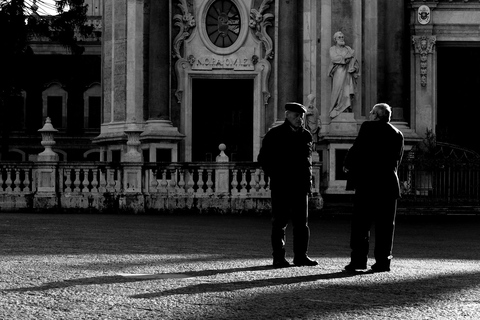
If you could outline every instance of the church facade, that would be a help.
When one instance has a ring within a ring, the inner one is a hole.
[[[82,145],[85,154],[95,155],[95,160],[119,162],[127,161],[128,138],[135,135],[143,162],[212,162],[219,155],[219,144],[226,144],[225,153],[231,162],[256,161],[264,135],[268,130],[284,121],[284,104],[293,100],[309,106],[318,129],[315,133],[315,161],[322,164],[322,192],[326,194],[344,194],[346,181],[341,169],[343,158],[375,103],[386,102],[393,107],[392,123],[404,133],[407,151],[423,139],[428,131],[435,133],[438,140],[480,152],[480,147],[475,135],[475,124],[480,115],[474,93],[480,82],[480,66],[477,62],[480,55],[480,3],[476,1],[452,0],[422,1],[411,0],[399,1],[306,0],[302,1],[252,0],[182,0],[162,1],[104,0],[101,9],[102,21],[100,78],[98,82],[92,80],[85,92],[101,97],[100,126],[92,137],[87,129],[74,131],[73,136],[91,139],[90,145]],[[335,87],[332,71],[336,61],[330,53],[336,50],[342,61],[343,47],[335,47],[334,35],[340,30],[356,65],[349,82],[348,107],[335,113],[335,91],[347,89]],[[58,91],[63,85],[53,82],[48,88]],[[56,145],[57,151],[69,147],[67,141]],[[84,103],[75,107],[82,109],[85,116],[87,108]],[[84,118],[82,129],[88,128],[88,118]],[[14,149],[22,149],[20,142]]]

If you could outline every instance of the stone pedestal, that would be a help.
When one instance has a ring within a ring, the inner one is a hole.
[[[124,164],[123,180],[124,188],[125,193],[142,193],[142,178],[141,165],[137,164]]]
[[[166,160],[157,159],[156,153],[157,149],[165,149],[170,150],[170,162],[178,162],[178,144],[184,139],[185,135],[181,134],[176,127],[173,126],[170,120],[148,120],[144,128],[144,132],[140,136],[140,140],[142,144],[142,149],[149,149],[149,159],[144,159],[144,161],[157,162]]]
[[[357,122],[354,118],[354,113],[342,113],[338,115],[338,116],[331,120],[329,133],[332,135],[357,135]]]
[[[227,195],[229,192],[229,169],[228,165],[229,159],[227,155],[223,152],[226,148],[225,144],[220,144],[219,146],[220,154],[216,158],[216,163],[223,163],[226,165],[217,167],[215,171],[215,194],[222,194]]]
[[[36,210],[49,210],[57,208],[58,204],[57,189],[57,172],[56,163],[40,163],[33,171],[34,182],[36,182],[36,191],[34,195],[33,204],[33,208]]]

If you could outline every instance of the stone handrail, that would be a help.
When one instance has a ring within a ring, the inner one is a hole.
[[[118,163],[96,162],[68,162],[46,161],[16,163],[0,162],[0,211],[45,210],[103,211],[107,210],[140,212],[185,209],[212,210],[226,212],[244,210],[268,210],[270,197],[269,181],[257,162],[217,162],[179,163]],[[321,199],[319,194],[320,184],[320,164],[315,164],[313,196]]]

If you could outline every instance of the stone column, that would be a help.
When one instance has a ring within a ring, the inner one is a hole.
[[[377,0],[372,1],[367,1],[365,7],[365,22],[364,45],[364,67],[362,70],[362,75],[366,84],[367,84],[364,91],[364,108],[361,110],[357,110],[358,116],[368,118],[369,112],[373,106],[378,102],[378,89],[377,85],[378,81],[378,4]]]
[[[169,92],[170,84],[169,79],[170,57],[170,34],[169,27],[171,20],[170,18],[169,1],[156,1],[152,0],[150,4],[149,37],[149,52],[148,71],[149,75],[148,104],[148,120],[170,120],[170,112],[169,103],[170,105]]]
[[[149,28],[148,43],[148,70],[146,70],[148,78],[148,103],[145,127],[140,139],[144,145],[149,145],[150,155],[150,161],[159,161],[156,157],[156,152],[157,148],[166,149],[171,149],[171,160],[177,159],[178,142],[184,138],[184,135],[180,134],[177,128],[171,123],[170,90],[171,86],[170,81],[171,52],[170,45],[171,37],[170,26],[172,21],[171,16],[171,1],[164,1],[150,0],[150,4],[148,28]]]
[[[299,44],[298,21],[297,1],[280,0],[277,4],[277,8],[278,12],[277,49],[276,55],[277,59],[277,68],[276,72],[277,82],[277,112],[275,120],[279,122],[284,120],[284,107],[286,102],[294,101],[301,102],[297,101],[302,95],[298,90],[298,80],[299,76],[298,63],[298,48]]]
[[[329,50],[332,43],[331,39],[333,35],[332,24],[332,0],[321,0],[320,5],[320,20],[318,24],[321,26],[318,31],[321,40],[319,46],[319,51],[317,55],[317,59],[319,67],[318,77],[319,85],[319,91],[317,95],[317,101],[320,107],[321,121],[323,126],[322,133],[328,128],[324,125],[330,122],[329,114],[330,110],[331,80],[328,76],[329,66],[330,61],[327,57],[329,56]]]
[[[135,0],[104,0],[102,55],[103,119],[100,135],[94,141],[107,147],[114,144],[123,144],[125,140],[124,130],[126,125],[142,128],[143,122],[143,83],[144,75],[143,60],[144,56],[143,41],[144,2]]]

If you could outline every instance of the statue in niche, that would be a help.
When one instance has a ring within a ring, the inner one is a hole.
[[[307,107],[307,111],[305,114],[305,125],[307,130],[311,133],[313,140],[314,146],[318,142],[320,133],[321,126],[321,122],[318,109],[315,105],[314,100],[315,102],[315,97],[312,93],[307,96],[308,102]]]
[[[335,45],[330,48],[330,54],[331,64],[329,70],[329,75],[332,79],[331,107],[330,112],[330,118],[334,118],[343,112],[352,112],[352,100],[354,99],[356,80],[359,75],[359,64],[354,55],[354,50],[345,44],[343,32],[339,31],[334,34],[333,38]]]

